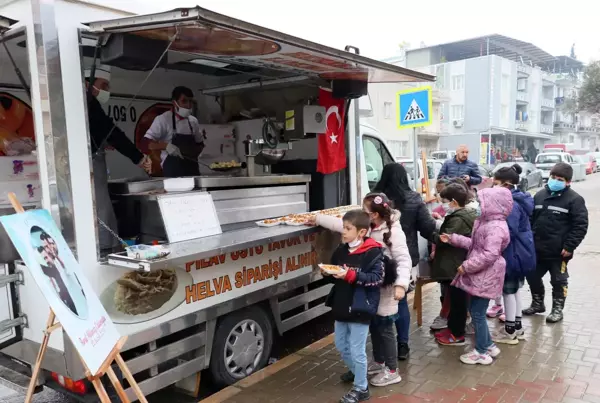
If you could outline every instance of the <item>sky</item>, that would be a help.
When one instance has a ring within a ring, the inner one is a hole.
[[[342,49],[347,45],[358,46],[364,56],[380,59],[396,55],[401,42],[408,42],[411,48],[418,48],[423,43],[427,46],[492,34],[500,34],[531,43],[554,55],[568,55],[574,42],[576,57],[585,63],[600,58],[600,43],[598,33],[594,34],[600,9],[600,2],[589,0],[575,0],[551,2],[540,0],[495,0],[491,1],[471,0],[430,0],[426,2],[399,0],[375,0],[360,2],[356,0],[301,0],[297,1],[257,0],[178,0],[168,4],[163,0],[91,0],[138,13],[164,11],[177,7],[191,7],[197,5],[233,17],[336,48]]]

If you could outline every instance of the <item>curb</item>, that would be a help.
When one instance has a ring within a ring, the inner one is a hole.
[[[302,349],[283,358],[257,372],[214,394],[198,402],[199,403],[222,403],[241,392],[245,389],[273,375],[304,358],[305,356],[310,355],[315,352],[334,342],[334,334],[332,333]],[[437,283],[431,283],[423,286],[423,291],[427,291],[437,285]],[[414,291],[406,298],[410,308],[412,310],[410,303],[414,300]]]

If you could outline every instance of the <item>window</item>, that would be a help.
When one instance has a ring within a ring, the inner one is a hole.
[[[451,118],[454,120],[462,120],[464,117],[464,105],[452,105],[451,108]]]
[[[463,90],[464,88],[464,75],[454,75],[456,76],[452,76],[452,90]]]
[[[505,74],[503,74],[502,77],[501,85],[501,89],[502,93],[505,93],[509,91],[509,75]]]
[[[391,119],[392,111],[392,103],[390,102],[384,102],[384,118],[387,119]]]
[[[373,190],[380,178],[384,166],[390,163],[394,162],[387,149],[381,141],[371,136],[363,136],[363,148],[365,163],[367,174],[367,180],[369,185],[369,189]]]

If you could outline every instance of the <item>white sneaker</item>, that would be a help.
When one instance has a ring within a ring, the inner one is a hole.
[[[430,327],[430,329],[434,331],[441,330],[448,328],[448,320],[440,316],[437,316],[433,321]]]
[[[398,370],[392,372],[385,366],[384,370],[375,376],[370,380],[371,385],[378,387],[388,386],[394,384],[401,382],[402,378],[399,374]]]
[[[462,355],[460,357],[461,362],[466,363],[464,364],[474,365],[478,364],[483,365],[489,365],[493,363],[493,359],[489,353],[480,354],[475,349],[470,352]]]
[[[511,334],[506,331],[506,329],[502,328],[504,329],[499,330],[492,338],[495,343],[507,344],[511,345],[515,345],[519,343],[519,339],[516,337],[518,336],[516,330],[515,332]]]
[[[383,363],[372,362],[369,366],[367,370],[367,374],[370,375],[376,375],[382,373],[386,368],[385,364]]]
[[[515,331],[518,340],[526,340],[525,335],[525,331],[522,327],[521,329]]]
[[[489,355],[493,358],[496,358],[501,352],[501,350],[494,344],[492,344],[488,349],[487,351]]]

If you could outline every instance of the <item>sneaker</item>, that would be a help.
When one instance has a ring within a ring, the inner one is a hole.
[[[506,315],[504,314],[502,314],[498,317],[500,322],[504,323],[506,320]]]
[[[511,334],[506,331],[506,329],[500,329],[492,338],[494,342],[504,344],[515,345],[519,343],[519,341],[517,337],[517,333],[515,330],[515,332]]]
[[[355,378],[354,374],[350,371],[348,371],[340,376],[341,381],[344,383],[353,383]]]
[[[515,332],[517,335],[518,340],[526,340],[525,335],[525,330],[522,328],[515,331]]]
[[[486,313],[487,316],[491,318],[493,318],[497,317],[503,313],[503,306],[494,304],[494,305],[489,308],[488,309]]]
[[[368,367],[367,372],[368,375],[376,375],[384,371],[386,368],[385,364],[383,363],[372,362]]]
[[[452,334],[451,333],[449,329],[450,328],[445,328],[447,329],[442,329],[441,331],[434,333],[434,336],[436,339],[442,337],[446,337]]]
[[[501,350],[494,344],[492,344],[488,349],[487,351],[489,355],[493,358],[496,358],[501,352]]]
[[[398,349],[397,347],[398,355],[398,359],[402,361],[403,361],[407,360],[410,354],[410,349],[407,343],[398,343]]]
[[[475,334],[475,330],[474,326],[472,322],[468,322],[465,326],[465,334],[468,335],[473,335]]]
[[[484,365],[489,365],[493,363],[493,359],[489,353],[480,354],[476,350],[472,350],[471,352],[464,354],[460,356],[460,361],[466,364],[473,365],[479,364]]]
[[[447,319],[440,316],[439,316],[435,318],[430,327],[431,330],[436,331],[440,330],[445,329],[448,327],[448,323]]]
[[[353,388],[339,400],[340,403],[356,403],[364,401],[369,400],[371,396],[368,388],[363,391]]]
[[[465,340],[464,336],[462,337],[456,337],[450,333],[449,334],[438,337],[436,337],[436,340],[439,344],[449,346],[462,346],[465,344]]]
[[[393,373],[386,367],[385,367],[383,372],[378,374],[370,380],[371,385],[378,387],[386,386],[394,384],[401,382],[402,378],[396,369]]]

